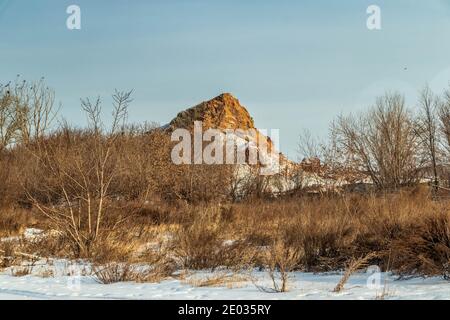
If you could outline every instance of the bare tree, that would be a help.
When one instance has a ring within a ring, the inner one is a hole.
[[[417,155],[418,139],[414,129],[414,124],[410,114],[405,105],[404,98],[398,93],[386,95],[377,99],[375,106],[368,112],[357,117],[351,116],[345,117],[341,115],[333,125],[332,132],[336,139],[337,147],[341,150],[342,160],[346,162],[346,165],[369,175],[375,185],[379,188],[397,188],[401,186],[418,182],[421,162]]]
[[[442,149],[444,153],[444,159],[446,163],[445,165],[447,176],[447,187],[450,187],[450,171],[449,167],[450,161],[450,90],[447,90],[444,95],[444,99],[440,106],[438,112],[440,137],[441,135],[440,144]]]
[[[447,90],[444,95],[444,100],[439,109],[440,130],[443,137],[443,143],[448,155],[450,154],[450,90]]]
[[[325,147],[323,143],[317,138],[313,136],[309,130],[304,130],[299,136],[299,141],[297,145],[297,150],[299,157],[298,161],[302,161],[304,159],[316,158],[324,160],[323,158]]]
[[[439,187],[439,181],[437,165],[438,165],[438,146],[439,148],[438,139],[439,141],[438,132],[439,126],[437,114],[440,102],[437,96],[435,96],[428,86],[421,91],[419,104],[420,104],[421,113],[418,118],[415,129],[417,134],[420,138],[421,144],[425,148],[426,158],[429,162],[433,175],[432,192],[435,196]]]
[[[30,82],[24,81],[16,85],[13,92],[17,102],[15,108],[17,115],[17,120],[19,128],[19,135],[18,139],[23,143],[27,144],[41,137],[48,132],[58,113],[59,108],[55,108],[55,95],[54,91],[48,87],[47,87],[43,79],[35,82]]]
[[[15,102],[16,98],[11,93],[10,84],[5,85],[0,85],[0,151],[1,151],[13,143],[13,141],[17,132],[18,128],[17,114],[15,111]]]
[[[88,116],[90,130],[77,134],[69,128],[64,128],[49,139],[40,142],[36,155],[44,175],[42,178],[44,186],[54,188],[47,188],[47,199],[59,199],[59,204],[55,205],[54,201],[45,201],[28,192],[29,197],[36,208],[53,222],[56,229],[62,232],[70,241],[76,256],[90,256],[92,252],[92,247],[101,235],[103,223],[114,196],[110,191],[110,187],[113,181],[117,176],[117,156],[113,153],[115,144],[120,135],[123,122],[126,118],[127,108],[131,100],[131,92],[117,92],[113,95],[114,103],[113,120],[110,130],[106,129],[101,120],[101,104],[100,99],[93,101],[88,99],[82,100],[82,107]]]
[[[54,107],[55,98],[54,91],[46,86],[43,79],[36,82],[19,81],[19,77],[14,83],[10,82],[5,85],[0,85],[0,149],[15,143],[23,143],[28,144],[33,140],[35,140],[47,133],[56,117],[59,110]]]

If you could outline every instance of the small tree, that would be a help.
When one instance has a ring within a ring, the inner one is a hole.
[[[375,106],[366,113],[359,116],[339,117],[332,127],[332,134],[336,140],[336,144],[340,151],[341,156],[347,167],[351,167],[355,170],[368,174],[377,187],[383,189],[397,188],[403,185],[412,184],[418,182],[421,162],[417,152],[419,141],[414,129],[414,122],[405,105],[404,98],[399,94],[386,94],[385,96],[378,98]]]
[[[440,106],[438,111],[439,123],[439,132],[441,137],[440,144],[444,153],[444,158],[446,162],[447,168],[447,172],[449,176],[448,181],[448,186],[450,186],[450,174],[448,171],[448,167],[450,163],[450,90],[447,90],[444,95],[444,99]]]
[[[89,130],[77,132],[67,127],[61,130],[48,139],[40,140],[34,153],[38,161],[43,176],[41,176],[45,197],[37,197],[32,192],[28,192],[29,197],[36,208],[52,222],[55,228],[61,232],[70,242],[76,256],[87,257],[91,255],[93,246],[105,230],[104,226],[105,216],[109,211],[114,200],[110,188],[113,181],[117,176],[117,157],[114,153],[114,146],[121,133],[121,129],[126,119],[128,106],[131,101],[131,92],[116,92],[113,96],[114,103],[113,120],[110,129],[106,129],[101,120],[101,104],[100,99],[93,101],[87,99],[82,101],[82,107],[88,116],[89,124]]]
[[[445,150],[446,148],[447,155],[450,155],[450,90],[447,90],[444,95],[444,100],[440,107],[438,111],[440,123],[440,127],[439,128],[443,138],[443,143]]]
[[[417,121],[415,130],[420,139],[421,143],[425,150],[425,157],[432,171],[433,177],[432,189],[433,195],[436,195],[439,185],[439,180],[437,167],[438,163],[439,149],[439,140],[438,129],[439,127],[437,113],[439,106],[439,99],[432,92],[428,86],[421,93],[420,98],[420,102],[421,113]]]
[[[42,79],[36,82],[18,81],[18,78],[15,83],[9,83],[5,85],[0,85],[0,150],[5,148],[15,143],[21,143],[28,144],[32,141],[44,136],[50,128],[58,113],[58,109],[54,107],[55,95],[53,90],[47,87]]]
[[[49,130],[57,115],[59,108],[55,108],[55,94],[53,90],[46,86],[42,78],[41,80],[34,82],[23,81],[21,85],[16,86],[14,95],[17,97],[18,103],[16,107],[19,135],[18,140],[19,138],[22,143],[27,144],[44,136]]]
[[[14,106],[14,102],[15,98],[11,93],[9,85],[0,85],[0,152],[10,145],[13,141],[18,129],[18,125],[17,116],[15,112]]]

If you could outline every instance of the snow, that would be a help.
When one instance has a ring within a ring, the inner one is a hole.
[[[275,299],[377,299],[385,292],[384,299],[450,299],[450,282],[439,278],[400,280],[396,281],[394,277],[385,273],[380,274],[381,286],[373,288],[367,285],[370,275],[366,273],[359,273],[352,276],[340,294],[332,291],[343,275],[339,273],[327,274],[317,274],[296,272],[290,274],[289,291],[285,293],[267,293],[257,287],[271,287],[271,281],[267,273],[259,271],[252,272],[251,276],[253,280],[236,279],[236,283],[214,286],[195,286],[195,282],[188,279],[210,279],[216,275],[209,272],[194,272],[186,279],[170,279],[157,283],[139,283],[125,282],[106,285],[98,283],[92,276],[85,275],[81,276],[60,275],[44,278],[34,274],[21,277],[13,277],[7,270],[0,274],[0,299],[135,299],[217,299],[234,300],[249,299],[253,300],[264,299],[270,300]]]

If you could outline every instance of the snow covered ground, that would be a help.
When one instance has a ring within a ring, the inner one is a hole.
[[[199,272],[191,274],[187,279],[172,279],[163,281],[159,283],[134,283],[128,282],[105,285],[98,283],[92,276],[70,276],[58,275],[51,277],[45,277],[34,275],[28,275],[20,277],[13,276],[6,270],[0,274],[0,299],[224,299],[229,300],[244,299],[378,299],[384,294],[384,299],[450,299],[450,282],[439,278],[417,279],[395,281],[393,277],[380,273],[381,287],[368,284],[370,274],[359,273],[352,276],[341,293],[332,293],[333,289],[341,278],[341,274],[327,274],[291,273],[288,293],[269,293],[257,287],[271,287],[271,281],[265,272],[252,272],[253,280],[248,280],[234,282],[217,286],[198,286],[200,279],[210,279],[217,276],[206,272]]]

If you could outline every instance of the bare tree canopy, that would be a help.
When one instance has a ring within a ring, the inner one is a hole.
[[[43,136],[50,128],[57,115],[58,110],[55,106],[55,95],[53,90],[47,87],[42,79],[35,82],[22,81],[18,78],[14,83],[10,82],[5,85],[0,85],[0,150],[19,142],[27,144],[31,141]]]
[[[438,113],[439,113],[440,127],[440,133],[442,134],[443,140],[443,145],[446,150],[447,161],[450,159],[448,159],[450,152],[450,89],[445,92],[444,97],[443,103],[440,106]]]
[[[433,194],[436,194],[439,186],[439,180],[437,167],[439,162],[438,127],[438,118],[437,114],[440,102],[438,97],[434,94],[428,86],[421,91],[419,103],[420,113],[417,119],[415,127],[416,133],[420,139],[421,145],[424,151],[424,158],[427,167],[431,169],[433,182],[432,185]]]
[[[335,138],[337,146],[346,165],[355,168],[368,174],[376,186],[383,188],[397,188],[403,185],[414,183],[419,179],[418,168],[420,168],[420,160],[417,155],[418,139],[414,129],[414,122],[410,113],[405,104],[404,97],[397,93],[389,93],[377,99],[376,103],[369,111],[358,116],[340,116],[332,127],[332,134]]]

